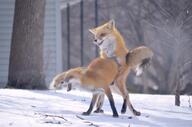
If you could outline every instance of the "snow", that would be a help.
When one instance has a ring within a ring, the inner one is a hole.
[[[189,107],[188,96],[181,96],[181,107],[174,106],[174,95],[157,95],[135,94],[129,94],[134,107],[138,110],[141,111],[142,115],[138,117],[132,117],[130,120],[131,113],[127,110],[126,114],[119,114],[119,118],[113,118],[111,109],[108,102],[107,98],[106,98],[103,109],[104,109],[104,113],[98,113],[100,114],[93,113],[89,116],[84,116],[80,114],[87,110],[89,106],[92,94],[90,93],[79,91],[74,91],[66,92],[66,90],[50,91],[41,91],[6,89],[0,89],[0,127],[192,127],[192,108]],[[122,97],[118,95],[114,94],[115,102],[118,111],[119,113],[122,105]]]

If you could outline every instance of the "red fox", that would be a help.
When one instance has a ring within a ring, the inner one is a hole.
[[[129,108],[133,114],[139,116],[141,113],[135,110],[132,105],[130,101],[128,91],[126,87],[126,80],[130,70],[134,70],[136,71],[136,75],[140,75],[142,73],[143,69],[147,67],[149,64],[153,55],[153,52],[148,48],[144,46],[139,47],[129,51],[126,46],[124,40],[122,36],[115,26],[115,22],[112,20],[98,27],[90,29],[89,31],[94,35],[94,44],[96,44],[100,49],[100,57],[103,58],[115,58],[117,62],[119,65],[119,70],[118,75],[115,80],[114,82],[115,84],[118,88],[124,100],[123,105],[121,111],[121,113],[126,113],[127,103]],[[104,96],[101,96],[98,101],[97,104],[97,110],[94,112],[104,112],[101,108],[103,104],[104,99]]]
[[[113,112],[113,117],[118,117],[118,115],[117,111],[115,107],[114,100],[110,89],[110,85],[114,80],[118,73],[118,66],[114,60],[113,59],[105,58],[96,58],[87,66],[89,67],[79,67],[72,69],[69,70],[56,76],[55,77],[52,82],[50,86],[54,87],[52,88],[57,88],[61,86],[61,85],[63,81],[68,84],[66,85],[68,86],[67,91],[69,91],[73,88],[77,88],[78,87],[88,91],[92,92],[93,94],[92,98],[91,103],[88,110],[82,114],[84,115],[88,115],[91,113],[96,102],[98,97],[101,95],[102,96],[104,96],[104,92],[106,95],[110,103],[111,108]]]

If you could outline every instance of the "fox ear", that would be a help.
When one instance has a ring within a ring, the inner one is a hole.
[[[113,19],[108,22],[107,27],[109,29],[113,29],[115,26],[115,21]]]
[[[89,29],[89,33],[90,31],[94,36],[96,32],[96,30],[94,28],[93,29]]]

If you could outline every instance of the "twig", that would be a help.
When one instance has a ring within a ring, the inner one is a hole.
[[[190,109],[192,107],[191,104],[190,95],[188,96],[189,98],[188,102],[189,104]]]
[[[85,119],[77,115],[76,116],[76,117],[82,120],[86,120]]]
[[[99,127],[99,125],[97,125],[92,122],[88,121],[84,121],[84,123],[88,123],[89,125],[90,126]],[[83,118],[78,115],[75,116],[81,120],[86,120]]]
[[[47,117],[55,117],[63,119],[63,120],[68,122],[69,121],[62,116],[52,115],[45,114],[44,116]]]
[[[62,116],[57,115],[45,114],[39,113],[35,113],[46,117],[48,117],[59,118],[64,120],[65,122],[69,122],[71,124],[73,123],[71,122]]]

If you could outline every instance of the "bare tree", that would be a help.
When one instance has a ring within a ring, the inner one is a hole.
[[[10,60],[9,67],[8,86],[17,88],[32,89],[42,89],[46,88],[44,79],[43,66],[43,47],[44,27],[45,5],[45,0],[16,0],[15,5],[15,10],[13,28],[11,47]]]

